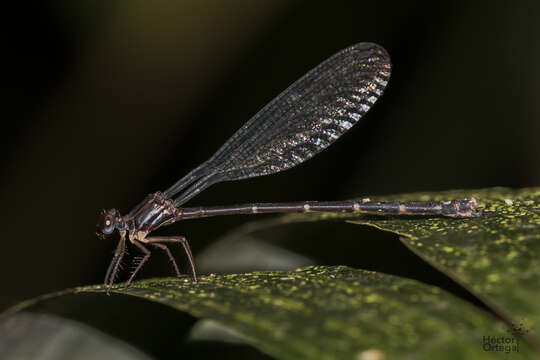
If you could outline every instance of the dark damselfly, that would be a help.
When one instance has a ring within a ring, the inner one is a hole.
[[[442,202],[380,202],[367,199],[342,201],[277,203],[256,203],[226,206],[200,207],[182,207],[185,203],[210,186],[219,182],[237,180],[272,174],[291,168],[309,159],[330,145],[362,118],[382,94],[389,80],[391,69],[390,59],[385,49],[373,43],[360,43],[339,52],[316,67],[289,87],[258,112],[242,127],[208,160],[189,173],[165,191],[150,194],[124,217],[115,209],[103,210],[97,228],[99,237],[104,237],[118,230],[120,239],[105,277],[105,285],[112,286],[117,276],[126,247],[126,238],[144,254],[129,276],[127,286],[151,255],[147,245],[165,251],[171,261],[177,276],[182,275],[166,243],[178,243],[182,245],[188,257],[194,282],[197,278],[194,261],[187,239],[182,236],[148,236],[150,232],[181,220],[221,215],[305,212],[343,212],[382,215],[399,215],[444,216],[458,218],[466,218],[480,216],[475,198]]]

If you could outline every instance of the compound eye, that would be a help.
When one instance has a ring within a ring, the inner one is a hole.
[[[114,225],[113,221],[111,217],[106,217],[104,220],[103,233],[109,235],[107,234],[111,234],[114,230]]]
[[[101,217],[97,227],[98,227],[98,232],[99,232],[104,235],[108,235],[112,234],[115,228],[115,225],[116,219],[114,215],[110,213],[106,212],[104,212]]]

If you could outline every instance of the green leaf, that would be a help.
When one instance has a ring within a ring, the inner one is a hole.
[[[287,215],[274,220],[271,224],[328,219],[342,219],[352,223],[372,226],[401,235],[405,243],[415,252],[468,288],[494,310],[499,319],[472,305],[438,288],[409,279],[341,266],[331,267],[309,267],[293,271],[276,271],[202,277],[197,285],[187,279],[168,278],[138,281],[128,288],[114,286],[113,292],[147,299],[167,305],[201,318],[213,319],[247,337],[249,342],[266,353],[280,359],[418,359],[428,358],[447,359],[480,359],[507,356],[506,351],[517,358],[533,358],[537,356],[528,345],[537,346],[536,331],[539,319],[539,305],[534,301],[539,287],[539,199],[540,189],[509,190],[500,188],[477,191],[459,191],[431,194],[411,194],[390,197],[402,200],[444,200],[476,196],[485,214],[476,219],[368,217],[339,214],[315,214]],[[104,293],[103,286],[89,286],[50,295],[23,303],[10,311],[22,310],[42,301],[63,295],[72,298],[81,293]],[[523,323],[521,337],[513,334],[507,326],[511,321]],[[504,341],[502,345],[490,341]]]
[[[247,336],[252,344],[278,359],[362,359],[377,355],[387,358],[428,358],[451,359],[472,358],[476,359],[491,358],[494,353],[483,351],[483,338],[509,338],[517,346],[522,356],[531,356],[530,350],[507,332],[504,325],[478,309],[437,288],[407,279],[344,267],[309,267],[293,272],[258,272],[247,274],[204,277],[196,284],[189,280],[173,278],[144,280],[133,284],[130,288],[114,287],[114,292],[140,297],[165,304],[199,317],[215,319]],[[102,286],[76,288],[72,293],[103,292]]]
[[[472,191],[450,191],[439,193],[418,193],[394,196],[384,199],[415,200],[426,201],[455,199],[475,197],[484,215],[475,219],[425,218],[375,218],[347,220],[352,223],[371,226],[400,235],[402,240],[411,250],[467,288],[501,316],[507,319],[515,325],[523,328],[524,334],[532,342],[538,342],[538,330],[540,326],[540,303],[538,299],[540,292],[540,188],[531,188],[516,190],[500,188]],[[348,218],[340,214],[318,214],[310,219]],[[300,215],[283,217],[286,222],[302,220]]]

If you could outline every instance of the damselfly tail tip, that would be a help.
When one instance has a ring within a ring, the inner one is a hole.
[[[478,210],[478,204],[477,200],[473,197],[468,199],[458,200],[454,200],[443,203],[442,215],[449,217],[458,218],[476,218],[481,216],[482,212]]]
[[[470,217],[475,218],[482,216],[482,211],[478,210],[478,202],[475,197],[471,197],[469,200],[469,203],[472,211]]]

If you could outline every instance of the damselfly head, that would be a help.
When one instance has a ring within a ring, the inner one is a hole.
[[[115,209],[110,209],[108,210],[102,210],[97,226],[97,230],[96,232],[97,236],[103,239],[107,237],[108,235],[112,234],[115,228],[117,222],[120,216],[119,212]]]

